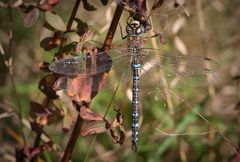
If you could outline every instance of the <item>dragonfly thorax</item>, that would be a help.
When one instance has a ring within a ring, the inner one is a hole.
[[[127,24],[126,29],[127,34],[130,36],[137,36],[144,33],[145,29],[144,26],[139,22],[141,21],[134,20],[132,21],[131,22]]]

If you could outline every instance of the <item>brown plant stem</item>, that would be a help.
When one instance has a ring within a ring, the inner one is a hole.
[[[43,130],[43,126],[41,126],[39,131],[35,139],[34,146],[34,148],[36,148],[40,145],[42,132]],[[31,158],[30,162],[34,162],[37,161],[38,157],[38,154],[36,155],[35,156]]]
[[[80,116],[79,114],[76,121],[76,122],[74,126],[74,128],[68,142],[67,146],[65,150],[64,155],[62,159],[62,162],[68,162],[71,156],[72,152],[77,140],[81,129],[83,124],[83,121],[81,117]]]
[[[108,52],[110,48],[113,38],[114,35],[118,24],[122,13],[123,12],[123,8],[122,7],[117,5],[117,7],[114,14],[110,27],[107,34],[103,45],[102,48],[103,51]]]
[[[73,21],[77,13],[81,0],[76,0],[75,4],[72,11],[70,18],[67,25],[67,31],[70,31],[72,26]]]

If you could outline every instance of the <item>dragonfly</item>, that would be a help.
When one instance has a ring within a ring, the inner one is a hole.
[[[124,73],[129,73],[129,71],[126,72],[125,69],[132,69],[132,83],[133,81],[132,90],[132,149],[137,152],[138,138],[138,131],[139,127],[138,124],[140,104],[140,96],[139,98],[140,88],[139,84],[141,73],[144,71],[148,76],[150,75],[149,82],[154,78],[154,74],[150,74],[151,70],[157,69],[161,69],[165,70],[167,76],[187,80],[183,85],[189,85],[188,83],[196,78],[201,84],[210,81],[212,84],[215,80],[215,70],[218,65],[213,60],[203,57],[204,56],[176,55],[169,54],[157,49],[148,48],[144,48],[145,41],[143,36],[145,32],[145,27],[137,20],[131,19],[131,21],[127,23],[126,27],[127,39],[127,47],[117,48],[112,48],[107,54],[104,52],[99,52],[95,55],[88,54],[83,54],[79,56],[57,60],[50,64],[49,69],[54,72],[68,76],[74,76],[76,75],[81,78],[84,78],[109,71],[112,69],[120,70]],[[65,87],[67,87],[67,82],[65,82]],[[125,76],[128,78],[129,74]]]
[[[50,64],[49,69],[53,72],[68,76],[76,76],[80,78],[86,78],[113,70],[120,71],[124,74],[127,79],[132,78],[132,149],[136,153],[138,144],[139,119],[140,101],[140,79],[144,75],[146,75],[150,84],[154,80],[159,81],[160,79],[155,75],[158,70],[163,70],[168,78],[180,80],[176,85],[185,86],[191,85],[188,83],[193,83],[193,85],[214,83],[216,79],[216,71],[218,67],[218,64],[209,58],[202,56],[197,56],[174,54],[166,53],[158,49],[148,48],[143,47],[146,41],[144,35],[147,31],[146,24],[139,20],[131,16],[130,16],[126,22],[126,27],[125,27],[127,42],[127,47],[113,48],[107,53],[103,52],[95,52],[95,54],[86,53],[79,56],[57,60]],[[63,87],[67,88],[67,82],[62,82]],[[98,86],[94,86],[93,91],[98,89]],[[128,76],[132,74],[132,77]]]

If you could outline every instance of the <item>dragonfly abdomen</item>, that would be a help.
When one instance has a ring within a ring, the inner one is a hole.
[[[139,110],[139,80],[141,65],[140,63],[136,64],[133,63],[132,65],[133,75],[133,79],[132,100],[132,149],[135,151],[137,151],[138,137],[138,128]]]

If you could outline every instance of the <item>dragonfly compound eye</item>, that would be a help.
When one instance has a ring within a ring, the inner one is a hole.
[[[126,28],[126,32],[129,34],[133,33],[132,32],[132,27],[129,25],[127,25]]]
[[[144,26],[140,25],[138,29],[136,30],[137,34],[141,34],[145,32],[143,31],[145,31]]]

